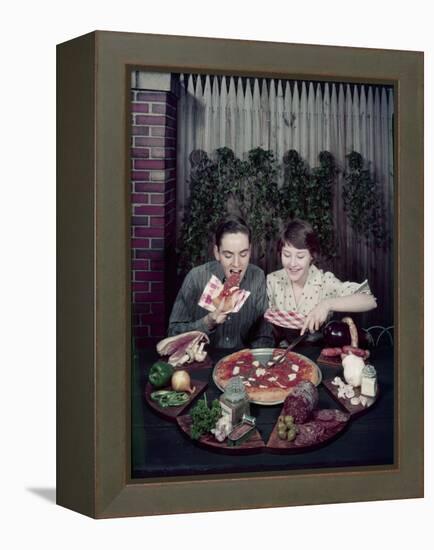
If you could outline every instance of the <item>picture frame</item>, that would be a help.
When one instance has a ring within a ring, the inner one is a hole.
[[[417,52],[171,36],[97,31],[57,46],[58,152],[58,215],[57,442],[57,504],[96,518],[164,514],[423,497],[423,53]],[[395,464],[391,467],[366,467],[179,477],[136,480],[130,478],[131,329],[129,221],[130,217],[128,131],[129,74],[133,67],[151,71],[209,70],[216,73],[257,74],[279,77],[356,82],[364,81],[393,84],[395,93],[395,230],[394,241],[395,283]]]

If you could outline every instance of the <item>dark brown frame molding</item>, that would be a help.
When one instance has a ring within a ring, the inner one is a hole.
[[[416,52],[106,32],[97,31],[57,46],[58,149],[58,223],[57,436],[57,504],[96,518],[391,499],[423,497],[423,53]],[[395,268],[396,462],[393,467],[344,468],[325,470],[185,477],[142,480],[130,480],[130,371],[131,367],[129,277],[129,223],[130,209],[128,179],[129,164],[127,132],[130,69],[135,68],[156,71],[188,71],[356,82],[391,83],[395,88]]]

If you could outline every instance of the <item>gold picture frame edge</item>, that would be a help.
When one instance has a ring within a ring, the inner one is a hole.
[[[423,497],[423,80],[423,53],[415,52],[231,40],[96,31],[58,46],[58,232],[57,503],[93,517],[115,517],[370,500]],[[367,468],[250,474],[139,481],[129,479],[129,376],[131,368],[129,282],[129,215],[127,122],[129,97],[127,80],[132,66],[162,70],[237,73],[242,64],[245,74],[353,81],[394,83],[397,120],[395,127],[395,211],[396,215],[395,254],[395,312],[397,345],[395,349],[397,464],[388,468]],[[403,366],[418,365],[416,373]],[[77,238],[82,244],[77,252]]]

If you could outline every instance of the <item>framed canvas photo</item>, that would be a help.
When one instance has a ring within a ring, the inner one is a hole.
[[[106,32],[98,31],[58,45],[58,252],[57,503],[96,518],[421,497],[423,488],[423,54],[416,52]],[[222,290],[236,290],[238,301],[227,314],[215,300]],[[294,396],[306,386],[313,403],[301,414]],[[231,401],[229,382],[236,387],[244,408]],[[289,353],[280,366],[273,364],[285,350]],[[303,328],[304,340],[294,342]]]

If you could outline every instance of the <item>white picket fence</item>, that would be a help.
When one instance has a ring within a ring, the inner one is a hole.
[[[346,166],[346,156],[353,150],[360,152],[368,162],[371,173],[379,183],[387,210],[385,224],[389,233],[393,234],[393,122],[394,100],[392,87],[364,84],[334,83],[321,83],[226,76],[180,74],[180,97],[178,106],[177,161],[177,225],[180,229],[189,195],[189,155],[193,149],[201,149],[212,155],[217,147],[231,147],[239,158],[244,158],[249,150],[258,146],[273,150],[280,164],[286,151],[296,149],[312,168],[318,165],[318,154],[324,150],[331,151],[342,171]],[[366,275],[388,303],[385,318],[391,319],[393,302],[391,284],[392,264],[390,252],[376,251],[360,242],[348,226],[342,203],[343,177],[339,176],[337,185],[334,208],[335,228],[339,246],[340,256],[332,267],[342,278],[360,278]]]

